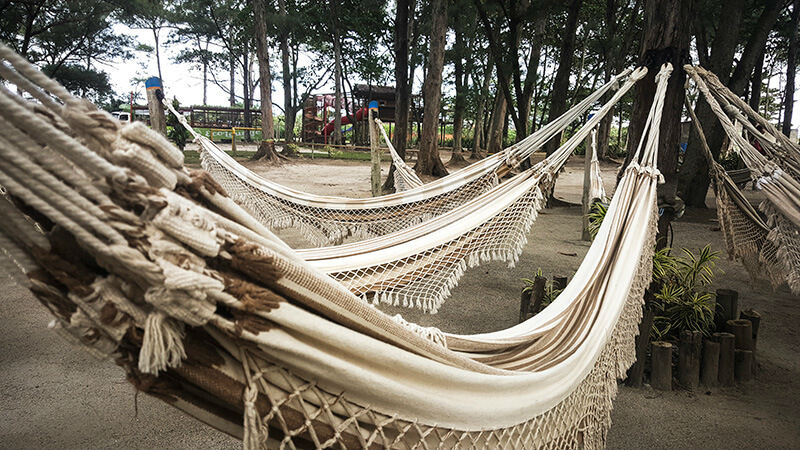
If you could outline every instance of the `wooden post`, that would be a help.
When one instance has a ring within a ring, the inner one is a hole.
[[[568,277],[560,276],[553,276],[553,289],[556,290],[562,290],[566,287],[568,279]]]
[[[151,77],[145,82],[150,120],[152,129],[166,136],[166,119],[163,105],[160,100],[164,98],[162,84],[160,78],[156,77]]]
[[[702,333],[698,331],[694,331],[684,330],[680,336],[678,367],[678,379],[680,384],[685,388],[689,390],[694,390],[699,386],[700,364],[700,357],[702,342]]]
[[[519,321],[520,323],[526,320],[528,315],[530,311],[531,302],[532,290],[527,290],[523,289],[522,294],[521,292]]]
[[[720,349],[718,371],[718,380],[721,385],[725,387],[733,386],[734,382],[735,341],[735,336],[730,333],[714,333],[714,338],[720,343]]]
[[[649,308],[645,306],[642,320],[639,325],[639,334],[636,338],[636,360],[629,370],[626,385],[632,387],[641,387],[645,367],[646,363],[647,351],[650,341],[650,332],[654,318],[655,312]]]
[[[725,331],[725,325],[728,320],[736,319],[736,315],[738,311],[738,292],[730,289],[716,289],[716,296],[715,324],[717,332]]]
[[[739,319],[749,320],[752,325],[752,350],[755,352],[757,348],[757,339],[759,331],[761,315],[758,312],[752,309],[748,309],[740,312]]]
[[[537,314],[541,309],[545,294],[546,278],[542,276],[535,276],[532,291],[531,301],[532,303],[530,311],[533,314]]]
[[[735,380],[740,383],[745,383],[751,381],[752,377],[753,357],[753,352],[750,350],[735,349]]]
[[[743,350],[753,350],[752,325],[749,320],[739,319],[735,320],[728,320],[726,325],[727,327],[727,331],[735,336],[735,348]]]
[[[381,196],[381,166],[380,168],[381,159],[378,130],[374,118],[377,114],[378,110],[378,103],[375,101],[371,101],[369,105],[368,114],[368,122],[371,152],[371,192],[373,197]]]
[[[589,231],[589,220],[588,215],[592,199],[590,198],[591,172],[591,162],[593,149],[592,142],[596,137],[596,128],[585,138],[585,153],[583,185],[582,202],[582,210],[583,214],[582,227],[582,235],[581,239],[584,241],[590,241],[591,239]]]
[[[652,343],[652,348],[651,352],[652,356],[651,385],[656,390],[670,391],[672,388],[672,345],[668,342],[656,341]]]
[[[720,343],[706,338],[703,348],[703,355],[701,377],[701,381],[703,385],[709,388],[717,386],[719,382],[718,377],[718,371],[720,355]]]

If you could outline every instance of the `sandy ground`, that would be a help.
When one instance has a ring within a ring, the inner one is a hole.
[[[28,292],[8,280],[0,294],[0,374],[0,448],[240,448],[240,443],[145,395],[136,396],[133,387],[125,381],[123,371],[111,363],[98,361],[78,350],[47,329],[48,314]],[[637,389],[621,387],[616,401],[608,444],[614,448],[800,448],[800,339],[796,326],[800,317],[797,299],[784,288],[777,290],[751,282],[741,265],[722,257],[717,267],[725,273],[718,276],[715,286],[737,289],[740,293],[740,307],[752,307],[763,313],[756,380],[745,386],[708,392],[656,392],[648,387]],[[400,312],[408,319],[456,333],[486,332],[516,324],[519,306],[520,277],[530,277],[540,266],[546,275],[573,275],[589,246],[580,240],[580,207],[563,207],[544,210],[534,226],[529,241],[516,268],[510,269],[498,262],[469,270],[437,315],[428,316],[412,310],[391,309],[390,313]],[[357,197],[368,196],[369,167],[363,162],[319,161],[291,162],[280,167],[251,164],[252,169],[280,183],[312,192]],[[724,251],[721,233],[713,231],[715,211],[694,211],[674,224],[675,247],[686,247],[695,250],[710,242],[715,250]],[[573,158],[559,179],[555,196],[571,202],[579,202],[583,160]],[[603,171],[607,189],[613,186],[614,168],[609,165]],[[295,246],[304,246],[301,235],[289,232],[282,234]]]

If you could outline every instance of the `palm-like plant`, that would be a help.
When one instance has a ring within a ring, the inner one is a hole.
[[[657,251],[654,256],[654,280],[660,284],[660,290],[654,295],[660,304],[661,314],[656,317],[653,333],[654,337],[662,339],[668,336],[678,336],[683,330],[700,331],[709,337],[713,329],[714,307],[714,296],[704,289],[713,282],[715,263],[719,256],[707,245],[696,254],[687,249],[682,249],[682,255],[675,257],[669,255],[668,249]]]

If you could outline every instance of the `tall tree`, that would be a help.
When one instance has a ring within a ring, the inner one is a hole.
[[[460,161],[464,162],[464,157],[462,154],[462,144],[463,126],[466,103],[466,95],[468,74],[465,70],[465,59],[468,55],[468,46],[466,45],[467,21],[469,18],[464,8],[469,6],[465,5],[460,9],[460,13],[452,16],[455,41],[451,52],[454,66],[455,98],[453,108],[453,146],[451,162]]]
[[[480,89],[477,94],[477,108],[474,120],[473,131],[473,142],[471,158],[476,159],[480,158],[480,151],[482,143],[485,140],[483,131],[484,129],[484,114],[493,70],[493,66],[487,62],[484,68],[483,81],[480,85]]]
[[[636,0],[632,2],[628,0],[602,0],[593,2],[601,4],[603,10],[602,31],[597,40],[604,70],[603,75],[604,83],[608,81],[630,63],[629,55],[634,51],[641,35],[641,12],[642,0]],[[597,138],[597,152],[599,159],[605,159],[608,152],[611,127],[614,115],[614,108],[612,108],[599,124]],[[614,94],[608,93],[605,98],[608,99]]]
[[[498,151],[502,142],[503,130],[507,130],[506,116],[510,117],[514,124],[517,141],[529,134],[528,124],[532,97],[538,70],[542,36],[549,11],[549,2],[541,0],[534,5],[528,0],[506,2],[495,2],[489,5],[478,0],[474,0],[485,35],[488,41],[491,58],[497,71],[497,98],[495,99],[490,127],[488,148],[489,152]],[[533,24],[527,62],[520,62],[520,47],[526,32],[526,26],[529,22]],[[566,38],[574,41],[574,36]],[[579,9],[581,0],[577,0]],[[523,72],[526,76],[523,82]]]
[[[783,6],[784,0],[763,0],[763,9],[755,11],[757,19],[749,33],[742,33],[744,14],[753,12],[743,0],[735,0],[716,3],[712,0],[707,0],[702,4],[704,11],[715,5],[718,22],[696,20],[693,25],[697,41],[705,44],[699,46],[700,59],[736,94],[742,95],[751,78],[752,73],[763,51],[772,28]],[[700,147],[699,137],[693,128],[690,133],[687,151],[680,172],[678,193],[688,206],[704,208],[706,195],[710,181],[707,163]],[[700,100],[695,107],[696,116],[703,127],[710,148],[714,157],[719,156],[724,140],[724,132],[716,117],[706,102]],[[734,67],[734,58],[738,48],[743,45],[738,60]],[[714,23],[720,24],[715,28]]]
[[[423,87],[424,106],[423,117],[423,126],[419,152],[415,170],[419,174],[439,176],[447,175],[447,171],[439,155],[437,134],[439,122],[441,99],[442,74],[444,62],[445,39],[447,30],[447,0],[431,0],[432,10],[432,19],[430,37],[430,49],[428,57],[426,75]]]
[[[549,121],[553,120],[565,112],[567,108],[567,94],[569,87],[569,80],[572,68],[576,39],[576,33],[582,0],[570,0],[567,7],[565,28],[563,32],[563,40],[561,46],[557,71],[554,79],[550,102]],[[548,155],[555,151],[560,145],[560,133],[546,144],[545,148]]]
[[[671,221],[674,217],[673,211],[682,208],[676,194],[677,186],[676,182],[677,158],[680,139],[681,115],[684,103],[686,74],[682,66],[690,61],[689,46],[691,35],[690,24],[693,0],[647,0],[645,6],[645,17],[646,23],[639,63],[648,67],[648,75],[637,83],[634,104],[628,133],[631,150],[639,144],[655,92],[655,76],[663,63],[670,62],[673,67],[673,72],[669,80],[661,119],[659,141],[658,167],[665,179],[665,183],[658,187],[658,197],[659,205],[671,208],[660,216],[658,226],[660,247],[666,246],[666,232]],[[635,152],[629,150],[625,166],[630,162]]]
[[[113,30],[114,18],[118,11],[114,4],[101,0],[29,0],[0,2],[0,39],[21,55],[41,68],[43,72],[59,81],[73,93],[85,97],[107,108],[116,107],[113,90],[107,73],[103,70],[103,66],[116,61],[130,59],[134,40]]]
[[[271,79],[267,35],[265,0],[249,0],[253,13],[255,37],[260,79],[261,109],[262,118],[261,123],[262,139],[257,151],[252,158],[275,162],[279,161],[279,154],[275,151],[274,140],[274,124],[272,110],[271,87]]]
[[[279,14],[280,20],[278,26],[282,68],[282,80],[284,95],[285,148],[284,146],[283,154],[288,154],[292,153],[289,144],[294,141],[294,130],[296,113],[293,107],[292,94],[292,77],[290,67],[289,40],[291,23],[286,4],[286,0],[278,0]]]
[[[119,3],[123,6],[121,17],[122,21],[132,28],[150,31],[153,35],[154,45],[153,49],[159,78],[164,82],[161,66],[161,32],[164,27],[168,25],[170,12],[168,8],[169,3],[161,0],[133,0]]]
[[[393,35],[394,41],[395,66],[394,70],[395,76],[395,126],[393,138],[393,144],[400,157],[404,159],[406,151],[409,121],[410,94],[409,87],[409,14],[409,0],[397,0],[395,20]],[[382,187],[383,192],[394,192],[394,176],[395,166],[392,164],[385,182]]]
[[[782,127],[782,132],[788,137],[791,131],[794,101],[795,85],[795,81],[797,69],[798,37],[798,19],[800,19],[800,0],[793,0],[789,32],[790,33],[787,54],[787,60],[786,79],[784,103],[784,113]]]

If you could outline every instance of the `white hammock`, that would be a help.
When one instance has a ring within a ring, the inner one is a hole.
[[[626,80],[618,91],[626,92],[642,75],[641,69],[633,73],[627,69],[558,118],[509,148],[440,179],[406,191],[379,197],[360,199],[313,195],[283,186],[263,178],[244,167],[206,138],[194,132],[182,116],[178,115],[178,120],[190,131],[201,146],[201,161],[204,169],[211,173],[228,194],[268,228],[277,229],[288,227],[299,228],[314,245],[338,244],[347,236],[363,237],[379,236],[402,229],[448,211],[479,195],[498,183],[498,177],[529,156],[580,116],[607,92],[618,85],[619,80]],[[164,103],[171,110],[171,105]]]
[[[0,87],[0,114],[10,128],[0,144],[0,185],[27,207],[29,218],[3,200],[9,219],[0,222],[3,249],[28,276],[30,290],[49,308],[65,332],[98,355],[113,356],[135,386],[244,441],[245,447],[388,448],[552,448],[603,447],[617,381],[635,357],[633,338],[638,330],[643,290],[649,284],[655,228],[658,130],[670,66],[657,75],[656,96],[634,159],[621,180],[599,232],[571,283],[547,309],[528,321],[502,332],[466,336],[450,335],[397,322],[359,300],[333,280],[309,267],[298,255],[221,194],[206,175],[181,168],[181,152],[142,124],[121,126],[107,114],[71,97],[63,88],[28,65],[5,47],[0,45],[0,64],[10,63],[31,86],[16,85],[45,99],[51,93],[61,100],[35,105]],[[57,224],[61,231],[42,235],[33,218],[46,230]]]
[[[593,129],[591,135],[591,141],[590,182],[590,187],[589,196],[590,201],[599,201],[603,203],[607,202],[608,198],[603,184],[597,152],[597,129]]]
[[[390,140],[381,121],[376,118],[375,123],[380,131],[386,143],[393,163],[395,167],[395,171],[393,180],[396,192],[402,192],[421,187],[424,184],[413,169],[405,163],[402,157],[397,153]]]
[[[800,150],[771,124],[760,116],[721,83],[715,75],[700,67],[686,66],[687,71],[719,120],[738,153],[750,171],[750,175],[760,189],[764,191],[766,199],[759,207],[768,218],[765,224],[754,217],[754,212],[742,195],[735,195],[739,191],[728,187],[722,198],[722,207],[717,211],[724,216],[720,221],[731,257],[749,258],[745,265],[755,276],[765,270],[775,285],[786,281],[793,293],[800,294],[800,183],[797,178],[800,174]],[[728,114],[759,140],[770,158],[758,152],[734,125]],[[752,119],[760,123],[776,142],[768,139],[743,115],[743,111]]]
[[[609,112],[624,92],[620,90],[557,150],[543,161],[462,205],[430,220],[390,234],[354,243],[325,248],[299,250],[298,254],[315,268],[338,280],[353,293],[373,302],[421,308],[425,312],[435,313],[457,284],[466,269],[487,261],[505,261],[513,268],[527,240],[527,235],[543,203],[546,193],[550,193],[558,173],[575,149]]]

